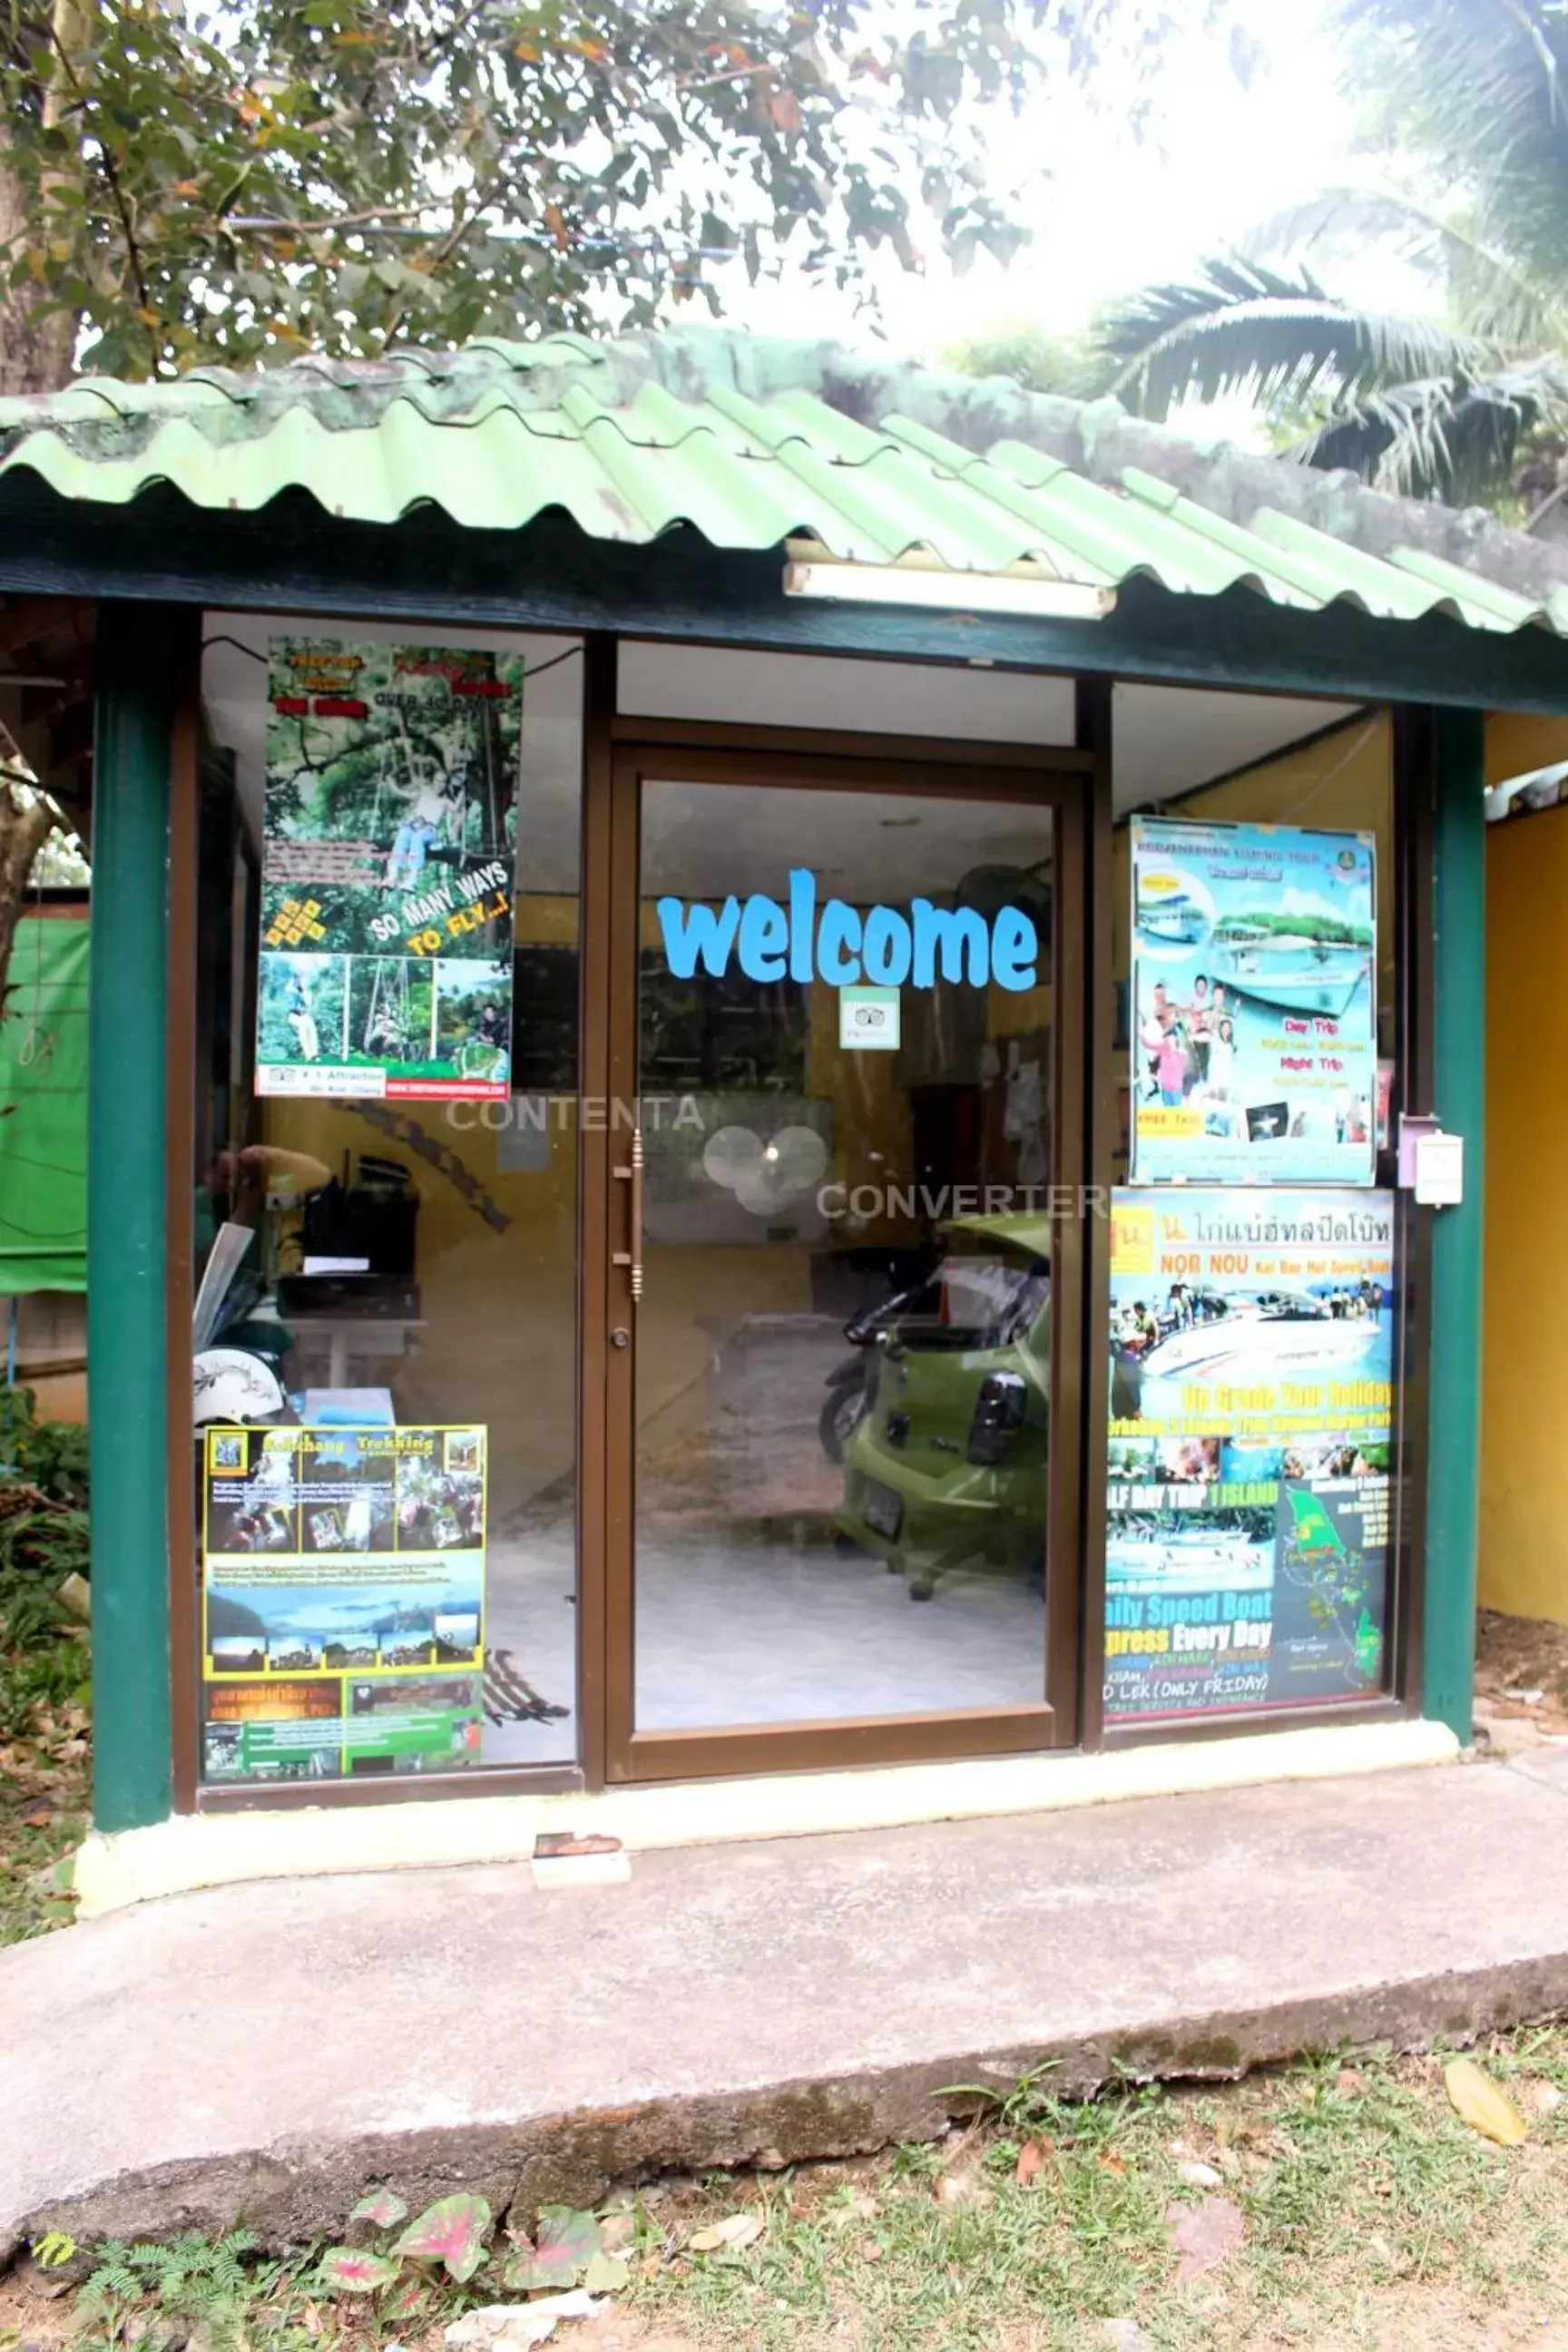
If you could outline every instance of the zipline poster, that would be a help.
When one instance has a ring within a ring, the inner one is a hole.
[[[479,1762],[484,1660],[486,1432],[482,1427],[210,1427],[205,1433],[204,1493],[204,1769],[208,1782],[352,1778],[460,1769]]]
[[[1376,1096],[1374,836],[1365,834],[1137,817],[1131,821],[1132,914],[1131,1181],[1373,1183],[1375,1172]]]
[[[1105,1702],[1109,1718],[1133,1721],[1353,1698],[1381,1688],[1386,1620],[1392,1438],[1394,1195],[1383,1192],[1116,1191],[1112,1212]]]
[[[510,1093],[513,875],[522,690],[522,658],[489,651],[281,636],[269,640],[257,1090],[262,1096],[507,1098]]]

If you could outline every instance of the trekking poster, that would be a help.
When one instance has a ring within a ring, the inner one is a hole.
[[[522,658],[489,651],[279,635],[269,640],[257,1087],[261,1096],[507,1098],[510,1094],[514,874],[522,687]]]
[[[1374,838],[1367,834],[1136,817],[1131,821],[1132,893],[1131,1181],[1373,1183],[1375,1174],[1377,1076]]]
[[[1394,1195],[1384,1192],[1116,1191],[1112,1204],[1105,1700],[1107,1716],[1122,1722],[1363,1696],[1381,1687],[1388,1580],[1394,1305]]]
[[[208,1780],[328,1779],[459,1769],[479,1762],[482,1706],[486,1522],[486,1432],[482,1427],[211,1427],[205,1433],[203,1538],[204,1756]]]

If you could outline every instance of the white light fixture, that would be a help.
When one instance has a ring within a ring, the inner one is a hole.
[[[797,554],[792,547],[783,580],[785,594],[968,614],[991,614],[1032,618],[1096,620],[1113,611],[1117,596],[1114,588],[1062,579],[1020,568],[1003,573],[969,572],[930,563],[868,564]]]

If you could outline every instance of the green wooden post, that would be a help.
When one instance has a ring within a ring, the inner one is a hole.
[[[1457,709],[1436,714],[1434,1108],[1447,1131],[1463,1137],[1465,1150],[1463,1204],[1429,1213],[1434,1218],[1429,1371],[1429,1426],[1423,1704],[1426,1716],[1446,1722],[1467,1745],[1472,1735],[1479,1460],[1486,979],[1485,927],[1484,713]]]
[[[107,1832],[163,1820],[173,1808],[165,1377],[165,1080],[169,797],[174,630],[156,608],[108,602],[100,606],[93,814],[88,1234],[95,1825]]]

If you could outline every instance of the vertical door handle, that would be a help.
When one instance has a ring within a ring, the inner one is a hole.
[[[642,1298],[644,1287],[644,1270],[642,1263],[644,1154],[642,1132],[638,1127],[632,1133],[629,1166],[615,1166],[614,1177],[628,1183],[628,1248],[613,1252],[612,1264],[628,1268],[630,1294],[635,1304]]]

